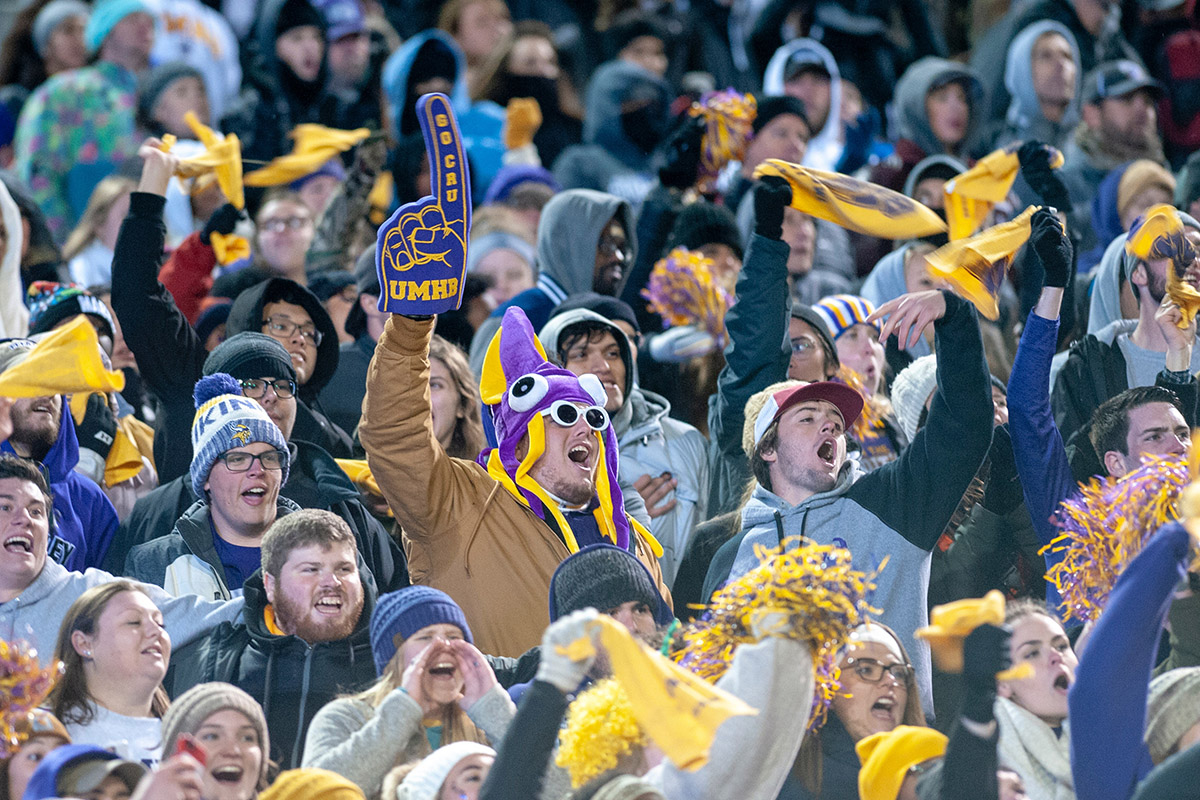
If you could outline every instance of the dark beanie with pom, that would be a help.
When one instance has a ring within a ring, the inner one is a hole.
[[[281,431],[257,402],[242,395],[239,382],[227,373],[217,373],[205,377],[196,383],[194,393],[196,412],[192,427],[193,458],[189,469],[193,489],[198,497],[206,497],[204,487],[213,466],[219,456],[232,449],[258,442],[269,443],[286,455],[283,461],[281,486],[285,485],[289,474],[288,445]]]

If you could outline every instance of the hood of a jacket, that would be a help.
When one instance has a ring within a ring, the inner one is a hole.
[[[446,33],[437,29],[429,29],[410,38],[388,58],[383,67],[381,81],[382,88],[389,102],[394,133],[399,137],[401,129],[400,121],[408,95],[410,74],[415,60],[426,45],[443,48],[452,55],[458,68],[450,98],[455,111],[463,114],[471,105],[466,78],[466,59],[456,42]]]
[[[742,522],[743,530],[748,530],[773,520],[776,511],[785,517],[795,513],[804,513],[827,506],[839,500],[865,472],[856,460],[848,458],[843,464],[834,487],[828,491],[815,494],[796,505],[792,505],[760,485],[756,485],[751,497],[742,510]]]
[[[538,334],[542,346],[550,360],[561,366],[565,366],[559,356],[559,343],[563,333],[567,328],[578,323],[587,322],[605,329],[612,333],[620,351],[625,368],[625,384],[622,388],[626,406],[637,381],[636,364],[633,360],[628,339],[622,330],[606,318],[588,309],[573,309],[556,315],[550,319]]]
[[[909,197],[913,197],[918,183],[925,178],[927,173],[933,168],[942,167],[949,169],[956,175],[967,171],[968,167],[960,160],[944,154],[940,154],[927,157],[918,162],[909,173],[902,192]],[[944,209],[939,216],[944,216]]]
[[[593,75],[586,92],[584,125],[582,138],[584,143],[598,145],[628,168],[637,171],[648,170],[652,156],[640,149],[625,132],[621,118],[622,105],[629,102],[648,101],[664,122],[664,134],[673,92],[664,80],[637,65],[619,59],[602,64]]]
[[[46,467],[51,485],[60,484],[68,478],[79,461],[79,446],[74,423],[70,415],[67,397],[60,397],[62,406],[58,436],[55,442],[50,448],[45,458],[41,463]],[[17,455],[11,443],[6,440],[0,446],[0,452]]]
[[[252,46],[251,62],[255,67],[246,72],[247,80],[271,96],[283,91],[285,84],[281,72],[287,68],[281,63],[276,54],[276,43],[279,18],[286,5],[297,2],[307,2],[307,0],[265,0],[258,15],[252,34]],[[313,84],[319,87],[325,86],[328,79],[328,60],[327,51],[323,55],[319,73]],[[322,40],[325,33],[322,26]]]
[[[894,95],[899,136],[914,142],[927,156],[945,152],[945,148],[934,134],[929,122],[925,102],[929,92],[952,82],[966,83],[966,94],[970,111],[968,127],[960,148],[965,148],[974,138],[976,132],[982,121],[982,85],[976,74],[968,66],[933,56],[927,56],[916,61],[906,70],[897,83]]]
[[[601,235],[614,215],[625,230],[629,249],[627,256],[625,274],[615,293],[619,297],[637,256],[635,219],[629,203],[613,195],[588,189],[573,189],[557,193],[543,208],[538,226],[537,249],[537,265],[539,273],[549,276],[569,295],[593,291],[596,254]]]
[[[811,135],[802,164],[808,167],[833,171],[840,160],[844,145],[841,127],[841,107],[842,93],[839,68],[831,52],[821,43],[809,38],[798,38],[778,48],[768,63],[763,78],[763,96],[777,96],[786,94],[784,87],[784,75],[789,61],[796,55],[804,55],[806,61],[821,62],[831,77],[829,112],[822,128]]]
[[[263,308],[270,302],[288,302],[302,307],[308,312],[316,329],[324,335],[317,349],[317,360],[308,382],[299,388],[299,396],[307,402],[312,400],[329,381],[336,370],[339,356],[339,344],[336,330],[329,315],[315,295],[304,287],[288,279],[275,277],[268,279],[244,291],[234,300],[226,323],[228,336],[247,331],[262,332]]]
[[[1070,30],[1060,23],[1052,20],[1041,20],[1022,29],[1011,42],[1007,54],[1004,81],[1006,89],[1012,98],[1006,116],[1007,121],[1021,138],[1045,138],[1029,134],[1044,132],[1051,126],[1066,131],[1072,130],[1078,123],[1083,71],[1077,42]],[[1037,39],[1043,35],[1051,32],[1061,34],[1069,44],[1076,68],[1074,97],[1060,122],[1052,123],[1043,116],[1033,85],[1032,52]]]
[[[244,581],[243,588],[245,603],[244,618],[248,635],[263,649],[283,647],[299,639],[289,635],[279,636],[272,633],[266,627],[264,612],[268,602],[263,581],[263,572],[261,568]],[[357,557],[360,578],[363,589],[363,607],[353,632],[347,639],[320,643],[316,646],[335,647],[344,647],[346,643],[357,644],[360,640],[369,642],[369,626],[377,596],[377,589],[373,574],[365,567],[360,553]]]

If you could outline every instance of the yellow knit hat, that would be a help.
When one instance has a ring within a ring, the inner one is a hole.
[[[932,728],[901,725],[889,732],[872,734],[856,743],[856,751],[862,764],[859,774],[859,792],[861,800],[896,800],[905,776],[910,768],[930,759],[942,756],[945,752],[948,740],[944,734]]]
[[[339,774],[319,768],[301,768],[282,772],[270,786],[258,795],[259,800],[365,800],[365,795],[358,786]]]

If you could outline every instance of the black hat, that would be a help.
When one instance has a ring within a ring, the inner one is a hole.
[[[356,286],[356,276],[349,271],[341,270],[334,270],[319,273],[308,280],[308,288],[323,303],[334,295],[339,293],[348,286]]]
[[[201,342],[206,342],[209,336],[217,327],[226,323],[232,306],[232,302],[222,302],[207,307],[197,318],[193,326]]]
[[[153,117],[153,110],[163,92],[173,83],[180,79],[189,77],[196,78],[204,87],[205,83],[203,75],[194,67],[181,61],[174,61],[157,66],[145,73],[138,86],[137,109],[138,121],[147,128]]]
[[[203,372],[205,376],[221,373],[226,373],[239,380],[266,378],[283,378],[295,382],[297,378],[289,354],[278,341],[264,334],[253,332],[243,332],[226,339],[209,354],[204,363]]]
[[[670,239],[670,248],[685,247],[690,250],[696,250],[708,244],[725,244],[741,259],[743,252],[742,240],[736,219],[730,209],[701,200],[683,208],[676,220]]]
[[[1140,89],[1148,89],[1156,99],[1163,95],[1163,86],[1150,76],[1140,64],[1131,60],[1123,59],[1099,64],[1085,78],[1082,95],[1082,103],[1096,105],[1106,99],[1122,97]]]
[[[324,33],[326,25],[323,15],[307,0],[285,0],[278,13],[275,30],[275,35],[277,39],[289,31],[299,27],[312,26],[317,28]]]
[[[560,563],[552,578],[550,588],[550,616],[552,621],[578,610],[590,607],[604,612],[628,602],[643,602],[653,610],[656,621],[661,625],[669,624],[673,618],[673,613],[659,593],[646,567],[630,552],[610,544],[597,544],[583,548]]]
[[[758,103],[756,116],[752,124],[753,133],[757,134],[770,122],[776,117],[786,114],[790,114],[798,117],[804,121],[811,134],[812,127],[807,118],[804,103],[796,97],[786,96],[773,96],[764,98]]]
[[[611,321],[623,321],[631,325],[636,333],[642,333],[634,310],[625,302],[617,298],[592,292],[585,292],[570,296],[555,308],[551,313],[549,319],[553,318],[564,312],[577,309],[584,309],[589,310]]]

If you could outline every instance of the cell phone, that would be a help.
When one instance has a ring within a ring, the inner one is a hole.
[[[186,753],[190,755],[198,761],[202,766],[206,766],[207,754],[203,747],[198,744],[194,737],[190,734],[184,733],[177,738],[175,749],[175,754]]]

